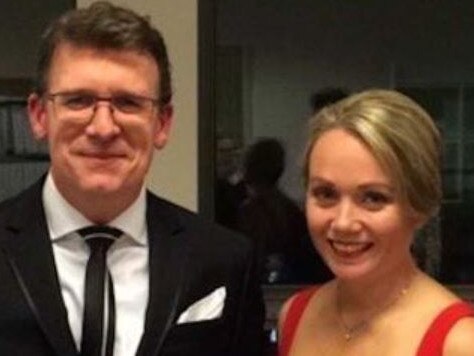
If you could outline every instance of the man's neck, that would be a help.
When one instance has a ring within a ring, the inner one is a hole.
[[[56,188],[63,198],[73,207],[89,220],[96,224],[107,224],[122,213],[135,202],[139,195],[142,187],[138,187],[135,189],[130,189],[125,192],[84,191],[80,195],[76,194],[68,187],[63,187],[54,180],[54,176],[52,176],[53,183],[55,183]]]

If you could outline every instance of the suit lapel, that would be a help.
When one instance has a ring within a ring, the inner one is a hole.
[[[181,291],[184,284],[184,271],[187,264],[188,250],[189,243],[183,233],[181,224],[178,217],[166,203],[148,194],[147,205],[147,217],[150,254],[150,288],[144,335],[141,341],[137,355],[148,356],[158,355],[162,347],[165,338],[176,317],[176,311],[181,295]]]
[[[41,196],[43,181],[36,184],[12,203],[11,215],[4,227],[7,231],[2,233],[5,237],[2,242],[8,260],[26,300],[29,305],[46,337],[58,355],[76,355],[75,347],[68,323],[66,309],[63,302],[57,277],[51,243],[46,225]]]

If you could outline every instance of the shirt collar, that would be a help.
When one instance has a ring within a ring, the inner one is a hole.
[[[86,226],[94,224],[83,215],[64,198],[58,189],[50,173],[49,173],[44,184],[42,198],[48,227],[50,236],[53,241],[61,238]],[[146,193],[143,186],[139,195],[135,201],[124,211],[107,225],[120,229],[127,235],[140,245],[147,245],[146,232]]]

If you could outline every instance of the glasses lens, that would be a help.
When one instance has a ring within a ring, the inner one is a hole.
[[[63,94],[55,96],[59,106],[66,110],[75,111],[82,110],[93,107],[95,103],[95,99],[93,95],[77,94]]]
[[[148,107],[151,102],[145,98],[128,95],[122,95],[113,97],[112,96],[111,102],[112,106],[118,111],[122,113],[131,114],[135,114],[140,115],[145,113],[148,111]]]

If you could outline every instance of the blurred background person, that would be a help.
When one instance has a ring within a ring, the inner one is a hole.
[[[237,228],[253,239],[256,246],[258,262],[263,281],[268,283],[321,282],[330,279],[330,273],[314,250],[310,248],[311,244],[308,234],[304,214],[294,201],[287,196],[277,185],[285,167],[285,151],[283,145],[275,138],[262,138],[249,147],[244,157],[243,170],[243,180],[246,190],[246,198],[238,209]]]
[[[246,196],[246,190],[243,182],[241,165],[242,155],[242,150],[236,140],[230,137],[218,137],[216,144],[216,168],[217,175],[216,180],[215,191],[215,218],[218,223],[233,229],[237,229],[237,221],[236,223],[238,209]]]

